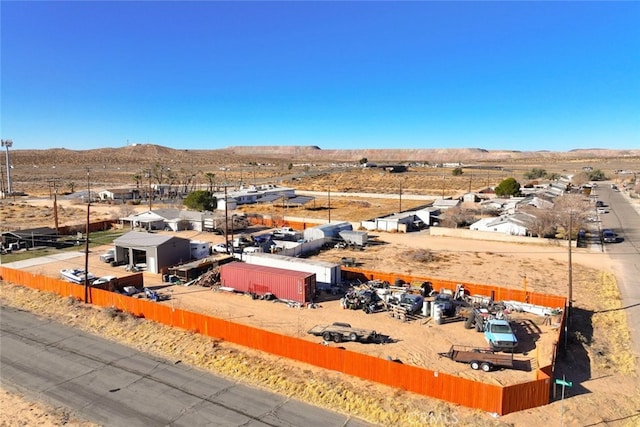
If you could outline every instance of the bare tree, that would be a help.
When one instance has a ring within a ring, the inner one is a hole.
[[[119,209],[119,210],[118,214],[120,218],[128,217],[129,216],[136,213],[136,211],[133,207],[133,206],[126,204],[122,204]]]
[[[191,170],[189,170],[182,168],[180,171],[178,180],[181,187],[182,185],[182,193],[187,194],[195,179],[196,173]]]
[[[555,199],[553,211],[555,213],[557,225],[565,230],[565,236],[567,234],[568,229],[577,230],[583,227],[589,214],[593,207],[583,194],[566,194]]]
[[[213,189],[215,185],[215,174],[210,172],[208,172],[204,174],[208,181],[208,191],[212,193],[213,193]]]
[[[572,177],[571,179],[571,183],[575,186],[579,187],[589,182],[589,177],[586,172],[580,172]]]
[[[457,206],[446,210],[444,214],[444,219],[442,222],[444,226],[454,228],[463,227],[473,223],[475,219],[473,213],[470,209],[464,208],[460,206]]]
[[[526,206],[521,209],[521,211],[532,216],[531,222],[529,225],[529,229],[533,235],[542,238],[550,235],[554,235],[557,227],[556,213],[554,210],[545,208],[536,208],[532,206]]]

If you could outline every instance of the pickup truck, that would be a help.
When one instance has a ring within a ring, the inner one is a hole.
[[[490,319],[485,322],[483,329],[486,341],[489,343],[491,350],[498,351],[513,352],[517,348],[518,342],[516,337],[508,321],[504,319]]]
[[[317,325],[310,329],[307,333],[317,336],[321,336],[326,343],[332,341],[339,343],[345,341],[368,343],[380,343],[384,342],[384,337],[373,330],[353,328],[350,324],[346,323],[335,322],[330,325]]]

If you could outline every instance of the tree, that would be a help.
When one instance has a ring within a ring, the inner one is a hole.
[[[363,165],[367,163],[368,163],[368,159],[365,157],[364,157],[359,160],[359,164]]]
[[[291,164],[290,162],[288,165],[288,170],[292,170],[293,166],[292,162]]]
[[[512,177],[504,179],[495,189],[496,196],[518,196],[520,193],[520,184]]]
[[[75,183],[73,182],[69,182],[67,185],[70,191],[70,193],[74,193],[75,187]]]
[[[571,177],[571,183],[576,186],[580,187],[588,182],[590,179],[586,172],[581,172]]]
[[[442,224],[447,227],[454,228],[463,227],[467,226],[471,224],[475,221],[475,218],[472,211],[468,209],[457,206],[446,210],[443,216]]]
[[[211,192],[198,190],[199,191],[190,192],[184,200],[183,203],[187,208],[200,211],[210,211],[214,210],[217,205],[217,199]]]
[[[594,181],[603,181],[607,178],[606,177],[603,171],[599,169],[594,170],[587,173],[589,180]]]
[[[139,188],[142,180],[142,175],[141,175],[138,173],[137,173],[133,175],[132,178],[135,182],[136,184],[136,188]]]
[[[524,173],[524,177],[527,179],[535,179],[542,178],[547,176],[547,173],[545,169],[539,168],[533,168],[529,171]]]
[[[522,209],[522,212],[526,213],[532,216],[532,219],[529,225],[529,229],[531,234],[540,238],[549,237],[554,237],[557,227],[557,221],[556,214],[552,209],[542,208],[536,208],[532,206],[528,206]]]
[[[213,192],[213,189],[215,185],[215,174],[210,172],[205,173],[205,175],[208,181],[208,189],[206,189],[210,192]]]
[[[457,167],[453,169],[452,174],[454,176],[460,176],[464,173],[462,168],[461,167]]]
[[[565,230],[565,235],[566,235],[571,222],[572,234],[581,228],[583,228],[586,220],[593,208],[589,201],[585,199],[582,194],[568,194],[558,197],[554,201],[554,211],[556,214],[556,223]]]

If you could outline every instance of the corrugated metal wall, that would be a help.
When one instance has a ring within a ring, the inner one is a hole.
[[[239,291],[254,293],[261,295],[269,292],[281,299],[286,299],[302,303],[311,301],[315,292],[316,278],[314,273],[304,272],[238,262],[234,262],[220,266],[221,285],[233,288]]]
[[[181,328],[274,354],[383,384],[485,411],[503,414],[548,404],[550,394],[550,366],[536,372],[536,380],[526,383],[503,387],[496,385],[478,382],[414,366],[401,364],[367,355],[320,344],[180,309],[175,309],[170,306],[96,289],[90,289],[90,299],[94,305],[116,307],[144,318],[168,325]],[[64,297],[69,296],[83,299],[84,287],[59,280],[26,272],[0,267],[0,279],[8,282],[21,284],[36,289],[55,292]]]

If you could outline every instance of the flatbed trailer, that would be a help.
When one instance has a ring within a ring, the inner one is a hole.
[[[513,353],[509,354],[501,354],[489,349],[471,347],[467,346],[459,346],[453,345],[447,353],[439,353],[439,356],[448,358],[459,363],[468,363],[472,369],[476,370],[480,369],[485,372],[500,368],[513,368]]]
[[[351,327],[350,324],[336,322],[330,325],[317,325],[306,332],[316,336],[321,336],[325,342],[333,341],[337,343],[345,341],[349,341],[367,343],[382,343],[384,337],[373,330],[360,329]]]

